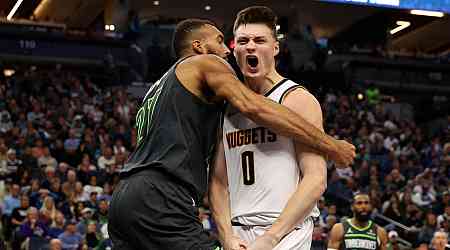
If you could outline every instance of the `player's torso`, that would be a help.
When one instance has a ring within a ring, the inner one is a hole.
[[[293,140],[275,133],[269,129],[259,125],[244,116],[232,107],[228,107],[224,117],[223,132],[223,140],[227,165],[232,217],[263,213],[268,216],[277,217],[297,187],[300,173],[299,172]],[[300,86],[291,81],[285,80],[273,88],[266,96],[276,102],[280,102],[282,96],[290,90]]]
[[[351,224],[350,219],[348,219],[343,222],[344,228],[344,234],[343,241],[341,245],[341,249],[352,250],[374,250],[379,249],[379,241],[377,236],[375,224],[371,220],[366,228],[359,228]]]
[[[138,145],[126,163],[124,171],[129,171],[139,168],[147,168],[158,169],[176,177],[177,181],[193,188],[201,194],[206,191],[207,169],[207,161],[211,154],[217,138],[217,132],[222,106],[214,104],[207,104],[186,89],[179,80],[175,73],[176,63],[147,93],[142,106],[137,113],[136,122],[138,141]],[[199,199],[202,197],[194,197]]]

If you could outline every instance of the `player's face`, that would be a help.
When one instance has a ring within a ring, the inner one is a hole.
[[[367,195],[357,195],[354,201],[352,206],[352,210],[356,219],[361,222],[366,222],[369,220],[372,209],[369,196]]]
[[[220,31],[215,27],[211,25],[205,25],[202,30],[204,38],[200,41],[203,43],[204,54],[213,54],[218,56],[224,59],[227,59],[227,57],[230,53],[230,51],[224,42],[224,37],[221,31]]]
[[[240,25],[235,32],[235,45],[234,54],[238,64],[244,76],[250,78],[264,77],[273,70],[275,70],[275,57],[279,51],[279,45],[275,38],[273,37],[271,29],[267,26],[263,24],[246,24],[244,25]]]

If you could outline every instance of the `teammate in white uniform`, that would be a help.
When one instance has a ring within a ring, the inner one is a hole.
[[[319,215],[316,203],[326,189],[326,163],[323,157],[288,138],[277,134],[245,117],[236,110],[229,108],[225,114],[223,128],[223,137],[218,146],[214,165],[211,171],[210,188],[210,203],[214,218],[218,226],[220,240],[225,250],[254,249],[264,250],[269,249],[285,250],[290,249],[310,249],[313,229],[313,222],[311,218]],[[288,107],[322,130],[322,113],[319,103],[311,94],[299,85],[280,76],[276,71],[274,57],[278,54],[279,46],[276,40],[276,15],[267,7],[251,7],[241,11],[237,16],[234,27],[236,46],[234,52],[238,63],[244,75],[246,84],[257,93],[263,94],[267,97]]]

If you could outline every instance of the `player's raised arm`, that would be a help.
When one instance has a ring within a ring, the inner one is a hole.
[[[225,99],[228,101],[245,115],[257,123],[268,127],[282,135],[288,136],[299,142],[317,150],[340,165],[351,165],[355,156],[355,147],[351,144],[345,141],[337,140],[326,134],[289,109],[264,97],[253,92],[239,81],[230,66],[222,59],[216,56],[210,55],[203,55],[201,59],[196,62],[200,64],[201,72],[201,77],[209,87],[214,91],[216,95]]]

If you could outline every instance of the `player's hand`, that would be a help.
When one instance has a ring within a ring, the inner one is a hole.
[[[266,233],[261,236],[257,237],[255,241],[248,247],[248,250],[272,250],[277,245],[279,240],[272,234],[266,232]]]
[[[354,159],[356,156],[356,150],[355,146],[348,142],[344,140],[335,140],[337,151],[332,154],[329,155],[329,159],[334,161],[335,162],[337,167],[346,167],[354,163]]]
[[[236,235],[232,235],[224,239],[223,246],[223,250],[247,250],[248,244],[247,242],[241,239],[237,236]]]

